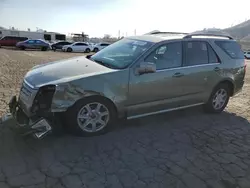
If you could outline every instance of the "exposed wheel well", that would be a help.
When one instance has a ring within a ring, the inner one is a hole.
[[[221,84],[225,84],[228,85],[230,92],[230,96],[233,96],[234,92],[234,85],[231,81],[227,80],[220,82],[217,86]]]

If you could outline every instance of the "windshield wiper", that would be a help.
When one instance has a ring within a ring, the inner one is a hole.
[[[110,64],[104,62],[100,60],[96,60],[91,58],[89,59],[91,60],[106,67],[113,69],[118,69],[118,68]]]

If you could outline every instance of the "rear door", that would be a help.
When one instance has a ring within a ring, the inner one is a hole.
[[[87,44],[85,43],[76,43],[75,46],[75,48],[74,48],[76,52],[84,52],[86,50]]]
[[[35,40],[29,40],[25,42],[26,44],[27,49],[28,48],[35,49],[36,48],[35,44]]]
[[[182,93],[184,98],[184,103],[188,105],[190,104],[194,104],[206,102],[206,101],[210,95],[213,88],[217,82],[220,78],[220,75],[216,72],[220,71],[220,67],[221,65],[220,60],[218,56],[212,48],[210,44],[205,41],[197,40],[193,39],[193,40],[183,42],[183,54],[184,56],[183,67],[180,73],[184,75],[182,82]]]

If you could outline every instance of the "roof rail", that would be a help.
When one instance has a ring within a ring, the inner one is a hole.
[[[181,34],[186,35],[189,33],[175,32],[166,32],[157,31],[148,33],[146,33],[150,35],[159,34]]]
[[[215,33],[198,33],[194,32],[194,33],[187,34],[184,38],[183,36],[184,40],[186,38],[192,38],[194,36],[206,36],[219,37],[223,37],[227,38],[231,40],[234,40],[234,38],[228,34],[226,33],[217,34]]]

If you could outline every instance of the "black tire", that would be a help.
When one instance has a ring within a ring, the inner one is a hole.
[[[20,48],[21,50],[25,50],[26,49],[25,46],[21,46]]]
[[[91,136],[95,136],[99,135],[104,134],[110,130],[111,130],[117,117],[116,109],[115,108],[113,104],[106,99],[105,98],[97,97],[89,97],[89,98],[78,100],[72,107],[68,109],[64,117],[65,119],[65,128],[71,133],[78,136],[84,136],[86,137]],[[96,132],[89,132],[82,130],[78,124],[77,119],[78,112],[86,105],[92,103],[99,103],[103,105],[108,109],[109,113],[109,118],[108,122],[104,128]]]
[[[72,52],[73,51],[72,48],[67,48],[67,52]]]
[[[224,110],[228,103],[230,96],[230,89],[229,85],[225,83],[222,83],[217,86],[216,86],[211,95],[209,99],[205,105],[204,106],[204,110],[209,113],[220,113]],[[217,92],[222,91],[224,90],[226,92],[226,96],[224,104],[220,107],[216,109],[214,106],[213,99],[214,101]]]
[[[93,48],[95,49],[92,51],[97,52],[100,50],[98,48]]]
[[[47,51],[49,49],[47,47],[43,47],[42,46],[41,51]]]
[[[56,51],[56,47],[52,47],[52,50],[55,51]]]
[[[88,47],[85,51],[86,53],[90,53],[90,49]]]

